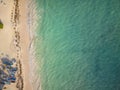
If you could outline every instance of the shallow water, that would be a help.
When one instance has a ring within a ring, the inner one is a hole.
[[[36,51],[36,57],[37,57],[36,61],[39,65],[39,70],[37,73],[40,77],[42,90],[120,90],[120,53],[120,0],[37,0],[37,4],[38,16],[42,18],[39,19],[39,25],[37,28],[37,40],[35,41]]]

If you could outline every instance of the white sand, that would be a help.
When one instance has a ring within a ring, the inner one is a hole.
[[[15,40],[15,30],[12,28],[16,27],[18,29],[15,29],[19,32],[20,36],[19,47],[20,45],[21,49],[18,54],[19,54],[18,59],[20,59],[22,65],[21,70],[22,68],[22,73],[21,75],[23,79],[23,89],[21,90],[32,90],[31,83],[30,85],[29,78],[29,63],[28,54],[29,56],[28,49],[30,41],[29,34],[27,30],[27,1],[25,0],[19,0],[19,9],[20,13],[19,22],[17,25],[18,26],[15,26],[13,21],[14,21],[12,17],[12,14],[11,13],[15,11],[15,9],[14,0],[3,0],[6,5],[5,5],[2,3],[0,3],[0,18],[4,25],[3,29],[0,29],[0,55],[2,55],[2,53],[7,54],[11,57],[17,58],[17,51],[16,51],[17,49],[15,45],[14,38]],[[16,80],[16,83],[14,83],[10,85],[5,85],[6,89],[7,90],[19,90],[16,86],[17,82]],[[15,15],[14,13],[13,14]]]

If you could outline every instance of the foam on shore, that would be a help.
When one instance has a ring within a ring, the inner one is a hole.
[[[39,65],[39,62],[37,62],[36,54],[35,50],[36,52],[35,47],[35,42],[37,38],[35,37],[37,37],[36,32],[38,25],[38,21],[40,20],[40,16],[38,19],[38,16],[37,16],[39,12],[37,10],[37,6],[35,0],[33,1],[34,0],[29,0],[28,3],[28,7],[27,5],[28,10],[28,14],[27,12],[28,18],[27,20],[28,26],[27,28],[30,36],[30,44],[28,49],[29,51],[29,59],[30,71],[29,78],[30,76],[30,81],[32,84],[32,89],[35,90],[41,90],[40,81],[40,75],[38,74],[39,72],[39,67],[40,69]]]

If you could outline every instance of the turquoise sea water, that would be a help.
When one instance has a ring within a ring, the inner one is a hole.
[[[37,61],[40,67],[38,73],[41,78],[41,86],[42,90],[120,90],[120,0],[37,0],[37,8],[40,12],[38,16],[42,17],[39,22],[39,26],[37,29],[37,36],[38,40],[35,43],[36,47],[36,51]]]

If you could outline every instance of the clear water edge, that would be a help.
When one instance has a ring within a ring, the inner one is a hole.
[[[119,64],[120,58],[120,50],[119,52],[120,46],[120,38],[119,40],[120,32],[120,20],[119,22],[120,16],[119,10],[120,8],[120,4],[119,0],[98,0],[94,1],[94,0],[89,1],[89,0],[85,1],[81,0],[64,0],[60,1],[56,0],[37,0],[37,8],[36,8],[39,19],[38,19],[36,24],[38,23],[36,34],[36,38],[34,42],[36,60],[35,58],[33,62],[37,64],[32,63],[35,67],[33,70],[35,79],[34,80],[34,85],[39,85],[34,87],[34,90],[40,90],[41,87],[44,90],[119,90],[120,88],[119,70],[120,62]],[[35,72],[36,68],[39,69]]]

